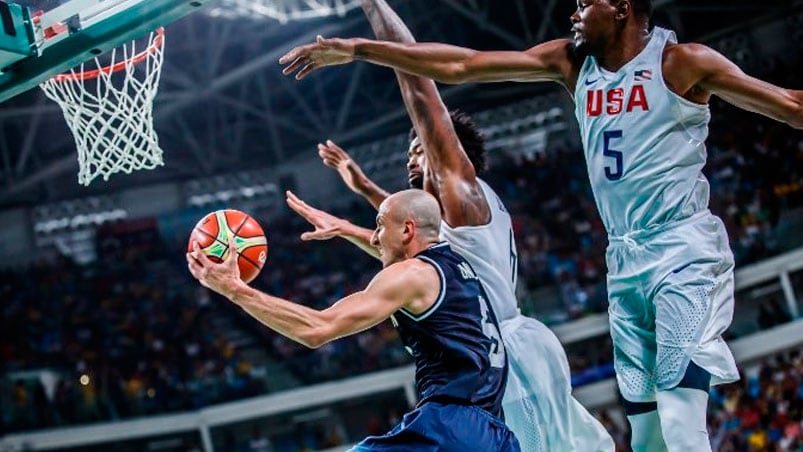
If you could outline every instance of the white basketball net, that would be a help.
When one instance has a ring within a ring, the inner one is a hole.
[[[66,120],[74,136],[78,153],[79,169],[78,182],[85,186],[100,175],[107,181],[110,175],[119,172],[130,173],[135,170],[150,169],[163,165],[163,153],[153,126],[153,102],[158,88],[163,58],[163,29],[150,33],[146,48],[138,53],[136,41],[112,50],[108,56],[112,61],[105,66],[96,58],[66,73],[55,77],[39,85],[47,96],[61,106]]]

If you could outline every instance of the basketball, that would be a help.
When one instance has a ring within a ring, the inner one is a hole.
[[[197,242],[202,251],[214,262],[221,262],[229,256],[229,234],[234,234],[237,249],[237,261],[241,278],[244,282],[248,283],[255,279],[262,268],[267,258],[268,246],[264,231],[257,221],[247,214],[238,210],[226,209],[209,213],[200,220],[193,229],[188,244],[188,251],[192,251],[193,241]]]

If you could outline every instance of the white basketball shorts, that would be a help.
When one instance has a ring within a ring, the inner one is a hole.
[[[613,440],[598,420],[591,415],[572,395],[569,365],[564,349],[552,331],[537,320],[520,315],[501,322],[501,335],[506,348],[509,365],[508,381],[503,401],[503,407],[506,423],[518,438],[522,451],[609,452],[614,450]]]
[[[724,226],[720,219],[705,210],[690,217],[654,230],[632,233],[622,237],[611,237],[607,252],[610,327],[614,349],[614,363],[619,387],[624,399],[633,402],[655,402],[655,391],[674,388],[684,376],[690,360],[710,373],[712,386],[738,380],[738,373],[732,353],[721,336],[730,324],[733,316],[734,297],[733,275],[734,263]]]

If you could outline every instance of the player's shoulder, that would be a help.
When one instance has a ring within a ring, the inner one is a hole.
[[[557,75],[555,81],[563,85],[569,92],[573,92],[579,75],[587,56],[583,51],[579,50],[572,39],[562,38],[545,42],[532,47],[526,51],[531,57],[540,59],[542,64],[549,68],[551,73]]]
[[[438,294],[445,288],[444,274],[437,262],[430,260],[426,261],[418,258],[411,258],[393,264],[387,267],[375,277],[371,284],[372,291],[388,299],[397,300],[414,312],[419,312],[422,307],[422,303],[428,306],[430,302],[438,298]]]
[[[398,288],[405,288],[412,289],[417,285],[424,283],[436,283],[439,279],[439,272],[434,265],[440,265],[429,259],[410,258],[390,265],[380,272],[384,284]]]
[[[540,52],[547,53],[551,52],[558,53],[562,53],[566,54],[571,52],[574,47],[572,40],[567,38],[560,38],[542,42],[533,46],[524,52],[529,53],[536,53]]]
[[[692,42],[686,43],[668,43],[665,47],[663,57],[665,63],[680,65],[691,64],[697,64],[716,54],[716,51],[704,44]]]
[[[555,66],[577,65],[581,65],[585,59],[585,55],[578,51],[572,39],[560,38],[540,43],[526,50],[525,53],[533,57],[538,57]]]

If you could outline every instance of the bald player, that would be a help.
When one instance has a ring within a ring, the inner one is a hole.
[[[224,296],[269,328],[308,347],[316,348],[328,342],[363,331],[391,317],[404,344],[411,350],[415,363],[419,404],[398,425],[385,435],[366,438],[352,450],[373,450],[392,451],[425,450],[460,451],[471,450],[520,451],[518,441],[501,419],[501,406],[507,375],[507,360],[504,346],[499,339],[499,327],[480,282],[470,265],[444,242],[439,241],[441,219],[439,203],[425,191],[413,189],[400,192],[385,199],[380,206],[371,243],[378,251],[383,267],[364,290],[345,297],[321,312],[262,292],[250,287],[240,279],[236,259],[230,256],[222,263],[214,263],[201,252],[196,242],[187,257],[190,273],[204,286]]]

